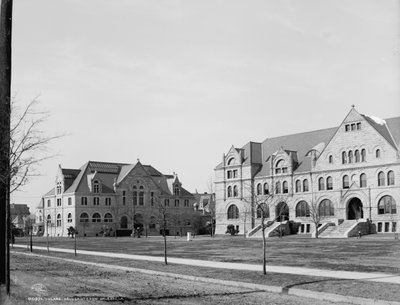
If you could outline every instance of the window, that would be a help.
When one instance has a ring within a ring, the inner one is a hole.
[[[350,176],[346,175],[345,176],[344,175],[342,179],[343,183],[343,188],[345,189],[349,188],[349,177]]]
[[[113,219],[112,215],[110,213],[106,213],[104,217],[104,222],[112,223]]]
[[[106,206],[110,206],[111,204],[111,198],[107,197],[106,199],[105,197],[105,204]]]
[[[328,178],[327,176],[326,183],[326,189],[328,190],[332,190],[333,188],[333,180],[331,176],[329,176]]]
[[[296,217],[310,217],[310,211],[308,203],[305,201],[301,201],[297,204],[296,209]]]
[[[87,205],[87,197],[81,197],[81,205]]]
[[[396,214],[397,212],[396,207],[396,203],[393,197],[389,195],[386,195],[381,198],[378,203],[378,214]]]
[[[187,199],[184,200],[184,205],[185,207],[189,207],[189,200]]]
[[[350,125],[348,124],[345,125],[345,130],[346,132],[350,131]]]
[[[353,161],[353,152],[350,150],[348,153],[348,163],[352,163]]]
[[[139,199],[138,197],[139,205],[139,206],[143,206],[144,204],[144,195],[143,186],[140,186]],[[179,191],[178,192],[179,194]]]
[[[309,190],[308,181],[309,180],[305,179],[303,181],[303,192],[308,192]]]
[[[282,184],[282,189],[283,193],[288,193],[288,182],[286,181],[285,180]]]
[[[63,199],[59,198],[57,200],[57,206],[61,206],[62,204],[62,200]]]
[[[385,184],[385,174],[383,172],[379,172],[378,177],[378,186],[384,186]]]
[[[300,180],[296,180],[295,185],[295,191],[297,192],[301,192],[301,181]]]
[[[360,162],[360,154],[359,150],[355,150],[355,161],[356,163]]]
[[[376,158],[380,158],[381,156],[380,149],[376,149],[375,155],[376,153]]]
[[[238,178],[238,170],[233,170],[233,178]]]
[[[366,151],[367,150],[363,149],[361,151],[361,162],[365,162],[366,160]]]
[[[125,189],[122,193],[122,204],[125,205],[126,205],[126,193]]]
[[[94,181],[93,184],[93,192],[95,193],[99,193],[100,189],[99,187],[99,183],[98,181]]]
[[[320,190],[320,191],[325,189],[325,183],[324,178],[320,177],[318,181],[318,190]]]
[[[93,200],[93,205],[99,205],[99,197],[94,197]]]
[[[281,192],[281,184],[278,180],[278,182],[276,182],[275,188],[275,192],[276,194],[280,194]]]
[[[122,216],[120,220],[120,228],[123,229],[127,229],[128,227],[128,218],[126,216]]]
[[[57,185],[57,194],[61,194],[62,192],[62,187],[61,182],[58,182]]]
[[[319,215],[324,217],[329,216],[334,216],[334,209],[333,205],[331,201],[327,199],[325,199],[321,201],[319,208]]]
[[[238,219],[239,217],[239,211],[236,205],[230,205],[227,212],[227,218],[230,219]]]
[[[80,218],[80,222],[89,222],[89,218],[88,214],[84,212],[85,213],[81,213]]]
[[[70,196],[68,199],[68,205],[72,205],[72,199]]]
[[[238,187],[235,185],[233,188],[233,195],[234,197],[238,197]]]
[[[50,223],[51,223],[51,215],[47,215],[47,222]]]
[[[347,162],[347,156],[346,152],[342,152],[342,164],[346,164]]]
[[[150,198],[151,206],[154,206],[154,192],[151,192],[150,194]]]
[[[287,167],[284,167],[284,160],[280,160],[276,163],[275,168],[275,172],[276,174],[287,173]]]
[[[138,197],[137,187],[135,186],[133,186],[133,194],[132,192],[133,200],[133,205],[136,206],[138,202],[138,200],[137,195]]]
[[[229,170],[227,172],[227,179],[232,179],[233,175],[232,176],[232,172],[233,171]]]
[[[363,172],[360,176],[360,187],[363,188],[367,186],[366,174],[364,173]]]
[[[264,183],[263,189],[264,195],[268,195],[269,193],[269,187],[268,183]]]
[[[175,199],[174,203],[175,207],[179,207],[179,199]]]
[[[155,229],[156,227],[156,220],[155,216],[151,216],[150,219],[149,229]]]
[[[387,174],[387,185],[393,185],[395,184],[395,180],[394,173],[393,171],[389,171]]]
[[[51,201],[49,200],[47,200],[47,207],[51,207]]]
[[[180,194],[180,189],[179,185],[175,185],[174,188],[174,194],[175,196],[179,196]]]
[[[230,186],[228,186],[227,191],[227,197],[232,197],[232,187]]]
[[[392,222],[392,232],[396,232],[397,230],[396,231],[397,227],[397,223],[396,222]]]
[[[378,225],[378,232],[382,232],[382,222],[379,222]]]
[[[168,207],[167,206],[169,207],[169,199],[165,199],[164,202],[164,206]]]
[[[262,188],[261,190],[262,186],[261,183],[259,183],[257,184],[256,193],[257,195],[261,195],[262,193]]]
[[[56,226],[59,227],[61,226],[61,214],[57,214]]]
[[[361,128],[361,123],[359,122],[355,125],[357,126],[357,130],[360,130]]]
[[[356,130],[356,124],[354,123],[351,124],[351,129],[352,131]]]
[[[331,165],[333,162],[333,156],[331,155],[330,156],[329,154],[328,161]]]
[[[390,224],[389,222],[385,222],[385,232],[389,232],[389,228]]]
[[[101,217],[99,213],[94,213],[92,217],[92,222],[101,222]]]
[[[269,218],[270,216],[269,212],[269,208],[268,205],[262,204],[263,205],[258,205],[257,210],[257,218],[262,218],[262,216],[265,220],[265,218]]]
[[[229,159],[227,163],[227,165],[232,165],[232,164],[234,160],[233,156],[232,158]]]
[[[72,214],[70,213],[68,213],[67,220],[68,223],[71,223],[72,221]]]

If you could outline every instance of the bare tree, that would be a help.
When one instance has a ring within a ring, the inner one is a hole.
[[[160,196],[155,196],[154,200],[158,208],[158,213],[159,211],[158,218],[158,222],[160,226],[160,228],[162,232],[164,244],[164,260],[166,265],[168,264],[167,259],[167,244],[166,233],[168,226],[168,219],[170,216],[169,209],[169,205],[166,201],[162,202]]]
[[[317,238],[319,237],[318,230],[319,227],[321,222],[321,217],[319,209],[319,207],[316,201],[312,198],[311,202],[309,206],[307,204],[306,209],[306,217],[308,212],[310,217],[312,223],[314,224],[315,230],[315,238]]]

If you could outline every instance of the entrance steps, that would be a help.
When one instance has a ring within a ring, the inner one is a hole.
[[[327,227],[324,231],[320,233],[319,237],[322,238],[347,238],[351,236],[357,236],[358,229],[359,225],[366,223],[366,220],[362,219],[357,220],[359,221],[353,220],[345,220],[339,225],[332,225]]]
[[[288,221],[278,222],[274,222],[270,221],[272,222],[267,222],[267,227],[265,230],[265,236],[266,238],[275,236],[279,236],[280,232],[281,229],[284,234],[287,231]],[[262,236],[261,223],[254,228],[246,234],[247,239],[248,238],[262,238]]]

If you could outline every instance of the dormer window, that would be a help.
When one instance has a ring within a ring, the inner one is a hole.
[[[97,180],[93,182],[93,193],[98,193],[100,192],[100,188],[99,183]]]
[[[288,172],[288,168],[285,166],[284,165],[284,160],[280,160],[276,163],[275,168],[275,173],[278,174],[286,173]]]
[[[62,186],[61,182],[57,182],[57,194],[61,194],[62,190]]]
[[[345,126],[345,130],[346,132],[358,130],[361,130],[361,122],[357,122],[357,123],[346,124]]]
[[[229,159],[227,163],[228,167],[230,164],[231,166],[234,160],[233,156],[232,158]]]
[[[180,189],[179,185],[175,185],[174,188],[174,194],[175,196],[179,196],[180,194]]]

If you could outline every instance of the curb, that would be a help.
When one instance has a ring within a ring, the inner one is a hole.
[[[329,301],[337,303],[349,303],[359,305],[400,305],[400,302],[365,298],[350,296],[345,296],[337,294],[301,289],[250,283],[215,279],[211,278],[201,277],[158,271],[150,270],[99,263],[88,262],[79,260],[55,257],[45,255],[12,251],[10,252],[14,254],[20,254],[28,256],[32,256],[48,258],[56,260],[61,260],[69,262],[99,267],[108,269],[126,271],[158,276],[163,276],[212,284],[217,284],[234,287],[246,288],[258,291],[264,291],[272,293],[280,293],[288,295],[310,298],[313,299]]]

